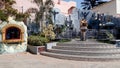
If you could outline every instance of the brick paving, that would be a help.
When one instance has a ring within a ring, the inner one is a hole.
[[[24,53],[10,54],[4,55],[0,55],[0,68],[120,68],[120,61],[116,61],[102,62],[96,62],[84,61],[80,61],[66,60],[53,58],[40,55],[35,55],[25,52]]]

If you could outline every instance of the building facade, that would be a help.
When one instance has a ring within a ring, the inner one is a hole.
[[[120,0],[112,0],[108,2],[100,5],[93,8],[92,11],[98,13],[103,13],[107,15],[111,15],[115,17],[120,17],[120,7],[119,9],[120,5]]]
[[[92,11],[100,15],[101,14],[103,14],[105,16],[101,18],[106,19],[106,21],[102,21],[103,24],[104,22],[107,23],[110,18],[110,21],[115,24],[113,34],[114,32],[114,36],[118,39],[120,39],[119,34],[120,36],[120,7],[119,9],[120,5],[120,0],[112,0],[108,2],[101,5],[97,6],[92,9]]]

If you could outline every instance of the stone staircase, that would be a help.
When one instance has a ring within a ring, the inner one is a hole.
[[[108,44],[104,43],[100,43],[95,41],[90,40],[88,41],[73,41],[65,43],[58,43],[57,46],[53,46],[52,49],[48,49],[47,52],[43,52],[40,54],[47,56],[58,58],[63,59],[75,60],[84,61],[107,61],[116,60],[120,60],[120,48],[115,46],[115,45]]]

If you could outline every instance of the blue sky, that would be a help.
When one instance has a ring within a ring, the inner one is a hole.
[[[76,1],[77,3],[77,7],[80,8],[81,7],[80,3],[84,0],[64,0],[67,1]],[[102,0],[105,1],[111,1],[109,0]]]
[[[80,8],[80,3],[84,0],[70,0],[72,1],[76,1],[77,3],[77,7]],[[71,1],[69,0],[64,0],[67,1]]]

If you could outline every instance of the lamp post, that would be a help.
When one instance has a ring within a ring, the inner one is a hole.
[[[22,14],[23,12],[23,6],[21,8],[22,10]]]
[[[56,12],[55,9],[52,13],[54,17],[54,24],[56,21],[56,14],[60,13],[58,12]]]
[[[99,24],[100,29],[101,29],[102,23]]]
[[[71,17],[69,14],[69,19],[68,23],[69,27],[68,25],[69,31],[69,36],[71,40],[72,37],[72,33],[73,27]]]
[[[67,27],[66,32],[67,30],[67,38],[70,38],[71,40],[72,36],[73,24],[72,23],[71,16],[69,14],[69,19],[68,21],[66,17],[65,24]]]
[[[78,8],[78,20],[80,19],[80,15],[79,17],[80,13]]]
[[[98,31],[97,33],[97,37],[99,40],[99,37],[101,29],[102,24],[100,14],[101,13],[97,12],[96,17],[95,23],[96,22],[97,23],[97,27],[96,27]]]

